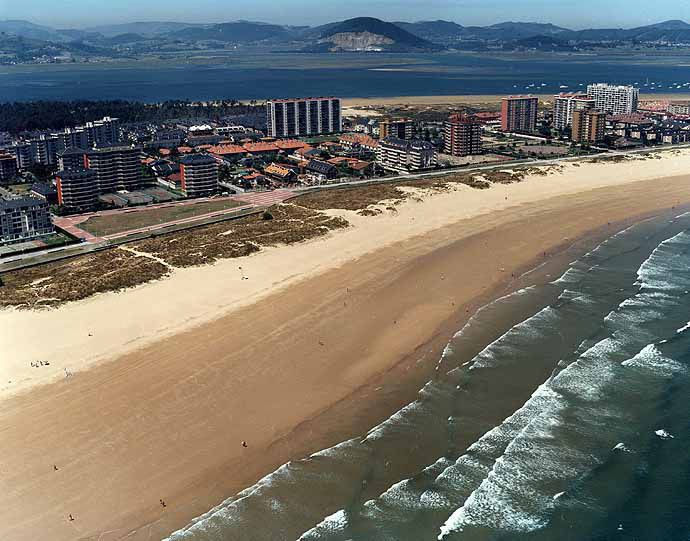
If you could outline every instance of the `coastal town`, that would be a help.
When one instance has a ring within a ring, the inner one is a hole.
[[[639,88],[596,83],[579,92],[565,92],[552,96],[516,95],[496,98],[494,102],[471,106],[446,105],[442,106],[346,106],[340,98],[277,99],[253,105],[253,114],[223,121],[208,119],[172,119],[162,122],[126,123],[110,116],[62,129],[0,134],[0,256],[7,262],[68,248],[80,243],[96,245],[168,230],[178,230],[254,213],[306,191],[362,183],[377,183],[416,175],[452,173],[479,167],[503,166],[681,144],[690,140],[690,101],[640,101]]]

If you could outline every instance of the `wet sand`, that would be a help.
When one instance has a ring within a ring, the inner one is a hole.
[[[444,345],[472,311],[500,293],[565,267],[573,255],[635,218],[690,201],[690,176],[679,176],[588,190],[493,210],[391,244],[305,278],[226,315],[75,374],[70,378],[0,401],[1,450],[0,457],[0,519],[4,539],[159,539],[290,459],[298,459],[364,431],[385,418],[413,395],[417,385],[427,377]],[[540,270],[519,282],[510,278],[532,268]]]

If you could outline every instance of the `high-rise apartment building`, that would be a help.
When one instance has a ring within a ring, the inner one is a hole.
[[[388,119],[379,121],[379,138],[384,139],[387,137],[395,137],[407,140],[412,139],[414,134],[414,122],[409,119]]]
[[[51,132],[43,133],[16,144],[10,149],[16,158],[18,167],[23,170],[35,164],[51,166],[58,164],[59,154],[68,148],[75,147],[87,149],[100,146],[111,146],[117,144],[119,140],[119,122],[117,118],[105,117],[99,121],[89,122],[84,125],[73,128],[67,128],[58,132]]]
[[[54,229],[50,215],[47,202],[41,199],[30,197],[23,197],[7,200],[0,200],[0,244],[25,241],[53,233]]]
[[[481,124],[472,118],[465,115],[453,115],[445,122],[444,129],[444,153],[456,156],[466,156],[482,153],[482,133]]]
[[[181,187],[183,193],[189,197],[202,197],[211,195],[217,191],[218,187],[218,162],[212,156],[206,155],[190,155],[183,157],[180,161]]]
[[[58,164],[60,170],[64,170],[77,168],[81,168],[85,166],[85,157],[86,151],[78,147],[70,147],[58,153]]]
[[[98,188],[96,174],[95,170],[82,168],[69,169],[58,172],[56,176],[58,197],[58,204],[71,210],[86,211],[93,209],[97,201],[98,193]]]
[[[126,146],[111,146],[92,149],[86,152],[84,161],[86,168],[93,169],[96,175],[98,193],[114,192],[120,190],[131,190],[142,183],[141,148]]]
[[[605,136],[606,117],[606,113],[592,110],[583,110],[573,112],[572,129],[572,141],[580,143],[595,143],[603,140]]]
[[[0,183],[8,183],[9,181],[17,176],[18,170],[16,161],[15,157],[8,153],[6,153],[0,150]]]
[[[287,137],[315,135],[336,133],[342,131],[341,102],[339,98],[325,97],[323,98],[291,99],[269,100],[266,105],[267,113],[267,128],[269,137]]]
[[[430,168],[436,165],[437,161],[436,151],[432,145],[426,141],[416,140],[405,140],[393,137],[389,137],[379,142],[377,150],[377,162],[385,169],[404,172]]]
[[[595,108],[595,100],[589,98],[587,94],[576,94],[562,93],[554,96],[553,115],[553,126],[556,130],[563,131],[572,125],[573,112],[577,111],[590,110]]]
[[[595,100],[595,109],[611,114],[629,114],[637,111],[639,96],[639,89],[629,86],[617,86],[604,83],[588,84],[587,93],[589,98]]]
[[[538,106],[538,98],[529,96],[513,96],[502,99],[501,114],[501,124],[503,132],[534,133],[536,130],[536,125]]]

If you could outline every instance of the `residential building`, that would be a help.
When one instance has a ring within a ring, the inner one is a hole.
[[[31,197],[22,197],[8,200],[0,200],[0,244],[25,241],[53,233],[54,229],[46,201]]]
[[[84,167],[86,151],[78,147],[69,147],[58,153],[58,162],[59,170],[63,170]]]
[[[676,115],[690,115],[690,101],[683,101],[681,102],[671,102],[667,108],[667,112]]]
[[[365,134],[350,133],[340,136],[339,142],[342,147],[347,150],[356,151],[361,150],[367,152],[376,152],[379,145],[379,141]]]
[[[595,100],[589,98],[587,94],[579,93],[562,93],[554,96],[553,115],[553,126],[556,130],[563,131],[572,126],[573,111],[590,110],[595,108]]]
[[[47,182],[40,182],[32,184],[30,191],[30,196],[45,200],[49,205],[58,203],[58,198],[57,191],[56,187],[52,184]]]
[[[631,86],[617,86],[604,83],[590,84],[587,89],[588,98],[595,100],[595,109],[611,114],[623,114],[636,112],[638,108],[639,93],[639,89]]]
[[[437,158],[435,149],[430,143],[419,140],[406,140],[390,137],[379,142],[377,156],[377,161],[383,168],[398,171],[412,171],[434,167],[437,163]]]
[[[294,182],[297,176],[296,172],[291,168],[273,163],[268,166],[264,168],[263,172],[270,177],[275,178],[283,182],[289,183]]]
[[[306,167],[307,171],[313,174],[319,175],[324,178],[329,179],[333,179],[337,177],[338,171],[336,166],[327,162],[319,160],[311,160]]]
[[[379,137],[383,139],[390,136],[408,140],[413,138],[414,132],[414,123],[411,119],[391,119],[381,120],[379,123]]]
[[[142,183],[141,148],[128,146],[112,146],[93,149],[86,152],[84,161],[86,168],[93,169],[96,174],[98,194],[106,193],[121,190],[131,190]]]
[[[286,137],[315,135],[336,133],[342,131],[341,102],[339,98],[326,97],[322,98],[292,99],[269,100],[266,104],[268,137]]]
[[[482,133],[481,124],[474,119],[465,115],[452,115],[444,125],[444,153],[456,156],[465,156],[479,154],[482,152]]]
[[[8,183],[17,176],[18,172],[17,163],[16,158],[10,154],[0,151],[0,183]]]
[[[538,107],[538,98],[529,96],[513,96],[502,99],[501,114],[501,127],[504,132],[533,133],[536,131],[536,123]]]
[[[99,193],[98,188],[97,175],[94,170],[81,167],[59,171],[56,176],[58,204],[71,210],[80,211],[86,211],[91,210],[95,207]]]
[[[184,156],[180,161],[181,189],[185,196],[190,197],[204,197],[214,194],[218,188],[218,163],[212,156],[200,154]]]
[[[580,143],[596,143],[602,141],[605,135],[606,119],[606,113],[592,110],[583,110],[581,111],[574,111],[572,123],[572,141]]]
[[[31,167],[35,163],[33,157],[31,145],[25,142],[14,143],[8,150],[15,158],[17,167],[20,170],[25,170]]]

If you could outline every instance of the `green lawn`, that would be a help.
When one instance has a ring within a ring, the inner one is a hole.
[[[199,216],[213,212],[232,208],[243,205],[244,203],[232,200],[220,200],[214,201],[155,209],[144,209],[133,211],[121,211],[115,214],[93,217],[78,226],[80,228],[96,236],[104,236],[192,217]]]

